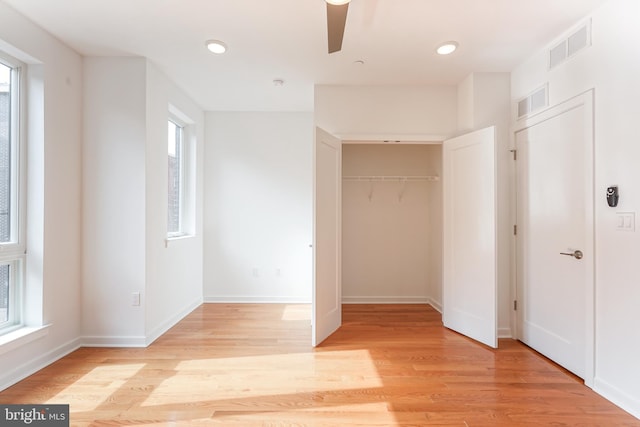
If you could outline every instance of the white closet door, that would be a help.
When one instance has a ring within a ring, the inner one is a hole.
[[[496,190],[495,127],[489,127],[443,142],[443,196],[444,208],[443,229],[443,321],[445,326],[491,347],[497,348],[497,295],[496,272]]]
[[[312,303],[312,345],[317,346],[341,326],[341,299],[342,295],[341,284],[341,174],[341,141],[320,128],[316,128],[315,147],[314,194],[314,273]]]

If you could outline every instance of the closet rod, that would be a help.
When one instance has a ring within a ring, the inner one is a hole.
[[[365,181],[369,182],[376,181],[434,181],[439,181],[439,176],[343,176],[343,181]]]

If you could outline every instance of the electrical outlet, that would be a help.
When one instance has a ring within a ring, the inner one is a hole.
[[[140,292],[133,292],[132,295],[132,306],[140,306]]]

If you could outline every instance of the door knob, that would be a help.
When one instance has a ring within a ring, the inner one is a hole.
[[[583,252],[579,250],[575,250],[574,252],[570,253],[560,253],[561,255],[572,256],[578,260],[583,258]]]

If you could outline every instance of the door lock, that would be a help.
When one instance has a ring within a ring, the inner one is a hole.
[[[561,255],[572,256],[578,260],[583,258],[583,252],[579,250],[575,250],[574,252],[570,253],[560,253]]]

